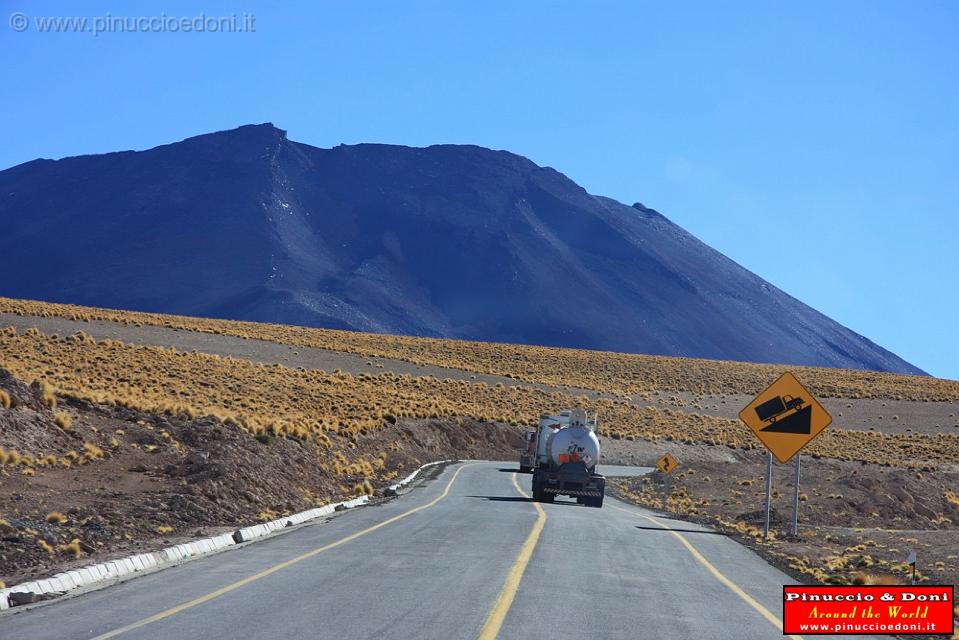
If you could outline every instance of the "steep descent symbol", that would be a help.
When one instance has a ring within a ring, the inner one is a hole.
[[[802,398],[788,395],[782,396],[778,395],[756,406],[754,410],[759,419],[770,424],[760,430],[764,432],[802,434],[811,434],[811,423],[812,405],[802,407],[807,402]]]
[[[777,396],[770,400],[764,402],[756,407],[755,411],[760,420],[771,422],[775,422],[780,415],[787,412],[792,409],[800,408],[804,403],[803,398],[793,398],[792,396],[786,395],[785,397]]]
[[[807,435],[811,433],[811,421],[812,407],[808,406],[778,420],[774,420],[770,426],[765,427],[760,430],[764,432],[798,434],[805,434]]]

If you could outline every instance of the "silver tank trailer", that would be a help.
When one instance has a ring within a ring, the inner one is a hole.
[[[552,432],[546,443],[547,454],[554,465],[558,466],[566,463],[580,461],[584,462],[590,471],[594,469],[600,455],[600,445],[597,437],[588,424],[576,424]]]

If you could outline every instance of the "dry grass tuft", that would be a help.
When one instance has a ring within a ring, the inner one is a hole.
[[[75,538],[69,543],[60,545],[56,548],[60,553],[77,558],[81,556],[83,552],[80,544],[80,540]]]
[[[852,584],[857,585],[887,585],[889,586],[901,584],[902,581],[891,575],[885,574],[872,574],[865,572],[857,572],[853,577]]]
[[[83,446],[83,457],[89,460],[94,460],[101,459],[105,456],[103,450],[93,443],[85,442]]]
[[[51,409],[56,409],[57,403],[57,398],[53,388],[45,379],[40,382],[41,390],[41,401]]]
[[[12,405],[12,401],[11,397],[7,391],[0,389],[0,406],[4,409],[10,409]]]
[[[60,512],[54,511],[47,514],[46,518],[46,522],[52,524],[63,524],[67,522],[66,516]]]
[[[259,513],[257,517],[260,521],[265,522],[277,519],[281,515],[276,511],[270,508],[268,508],[263,511]]]
[[[58,412],[55,416],[55,424],[60,428],[65,431],[70,430],[72,423],[72,419],[69,415],[64,412]]]
[[[372,485],[369,480],[365,480],[354,487],[354,494],[359,495],[373,495],[374,491],[374,487]]]

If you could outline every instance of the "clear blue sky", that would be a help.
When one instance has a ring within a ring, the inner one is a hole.
[[[32,159],[143,148],[241,124],[272,121],[296,140],[320,146],[371,141],[402,144],[471,143],[514,151],[563,172],[592,192],[654,207],[717,249],[801,300],[936,375],[959,379],[959,36],[959,2],[880,1],[725,3],[514,1],[206,3],[55,2],[1,2],[0,43],[3,53],[1,168]],[[35,17],[78,15],[92,16],[255,15],[255,33],[37,33]],[[26,32],[13,31],[9,16],[20,10],[29,20]]]

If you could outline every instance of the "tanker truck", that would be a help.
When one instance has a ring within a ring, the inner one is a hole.
[[[604,500],[605,478],[595,472],[600,453],[599,441],[595,433],[596,423],[595,413],[591,420],[585,410],[564,410],[558,415],[541,415],[536,435],[536,456],[532,479],[532,495],[534,500],[541,502],[553,502],[556,495],[565,495],[575,498],[578,503],[601,508]]]

